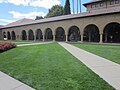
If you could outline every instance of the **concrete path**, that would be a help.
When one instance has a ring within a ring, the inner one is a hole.
[[[120,90],[120,65],[116,63],[110,61],[106,59],[93,54],[81,49],[71,45],[64,42],[59,42],[59,44],[63,47],[74,56],[83,63],[94,72],[97,74],[112,86],[117,90]]]
[[[25,46],[38,45],[43,44],[47,44],[52,43],[54,42],[44,42],[40,43],[36,43],[28,44],[23,44],[17,45],[18,47]]]
[[[25,84],[20,82],[21,81],[16,80],[13,78],[0,71],[0,90],[36,90],[26,85]]]

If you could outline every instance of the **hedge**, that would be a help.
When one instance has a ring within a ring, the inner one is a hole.
[[[16,44],[5,42],[0,42],[0,53],[8,50],[16,47]]]

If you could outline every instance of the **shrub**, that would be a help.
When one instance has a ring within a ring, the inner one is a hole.
[[[0,53],[8,50],[16,47],[16,44],[5,42],[0,42]]]

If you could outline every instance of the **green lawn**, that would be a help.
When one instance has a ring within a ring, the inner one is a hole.
[[[93,44],[83,44],[77,43],[79,44],[71,44],[85,50],[100,56],[110,60],[119,64],[120,64],[120,46],[110,45],[105,45],[95,44],[97,45]]]
[[[68,52],[66,50],[56,43],[52,43],[50,44],[41,45],[22,47],[18,47],[14,49],[8,51],[1,54],[0,55],[0,70],[14,77],[38,90],[116,90],[109,85],[102,79],[97,75],[94,73]]]

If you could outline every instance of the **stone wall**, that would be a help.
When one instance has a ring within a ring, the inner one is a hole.
[[[0,40],[2,40],[2,30],[0,30]]]

